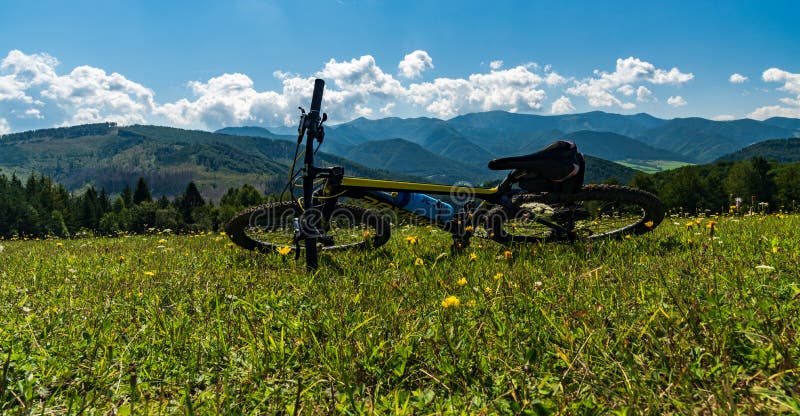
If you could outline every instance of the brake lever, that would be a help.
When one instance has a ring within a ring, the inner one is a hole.
[[[306,113],[303,107],[298,107],[301,113],[300,120],[298,128],[298,144],[302,144],[303,137],[305,134],[305,127]]]
[[[316,133],[314,138],[315,138],[317,142],[321,145],[324,139],[325,134],[323,124],[328,119],[327,114],[328,113],[323,113],[321,120],[316,127]]]

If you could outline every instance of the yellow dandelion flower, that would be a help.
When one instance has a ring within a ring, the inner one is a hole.
[[[505,259],[510,260],[512,258],[513,254],[511,251],[506,250],[503,255],[504,255]]]
[[[418,242],[418,237],[416,236],[408,236],[407,235],[406,240],[409,244],[417,244]]]
[[[470,253],[470,261],[474,261],[477,260],[478,257],[476,253]]]
[[[465,229],[465,231],[469,233],[473,232],[474,228],[471,226],[466,226]]]
[[[151,277],[155,276],[155,272],[151,271],[146,271],[142,274],[144,274],[144,276]]]
[[[627,239],[631,239],[631,235],[630,234],[626,234],[628,235],[625,235],[626,240]]]
[[[59,247],[63,247],[63,243],[59,242],[55,244],[57,245],[55,246]]]
[[[121,256],[123,255],[119,256],[119,261],[125,261],[126,257],[125,259],[125,256]]]
[[[157,243],[162,244],[167,243],[167,240],[165,239],[161,239],[157,241],[159,242]]]
[[[227,235],[225,231],[221,231],[219,234],[219,235],[224,237],[225,236]]]
[[[772,248],[772,252],[775,253],[779,253],[777,252],[781,249],[777,246],[773,246]]]
[[[277,253],[283,256],[285,256],[291,252],[292,248],[288,246],[284,246],[276,248]]]
[[[441,302],[441,306],[444,308],[453,307],[458,307],[460,304],[460,300],[455,296],[452,295],[447,297]]]
[[[372,234],[373,233],[369,230],[366,230],[362,232],[362,236],[365,238],[369,238]]]
[[[484,292],[487,294],[491,294],[493,290],[489,287],[485,287]]]
[[[710,230],[715,228],[717,224],[717,222],[715,221],[710,221],[706,224],[706,228]]]
[[[690,221],[691,222],[686,223],[686,228],[689,229],[693,227],[695,225],[694,222]]]
[[[648,228],[652,228],[654,226],[654,222],[651,220],[652,221],[648,221],[643,224]]]
[[[497,280],[501,279],[504,275],[502,272],[500,272],[494,275],[494,279]]]
[[[458,286],[463,286],[467,284],[467,279],[463,277],[456,282]]]
[[[390,262],[389,265],[390,268],[397,268],[396,264],[394,262]]]
[[[424,263],[423,259],[420,258],[416,258],[414,262],[414,265],[417,266],[423,266],[424,264]]]

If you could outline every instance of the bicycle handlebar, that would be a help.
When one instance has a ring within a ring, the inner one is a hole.
[[[321,105],[323,93],[325,82],[321,79],[316,79],[315,81],[311,104],[310,108],[310,112],[314,112],[319,113],[321,109]]]

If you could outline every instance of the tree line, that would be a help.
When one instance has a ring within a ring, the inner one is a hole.
[[[110,235],[126,232],[143,233],[153,230],[169,229],[175,232],[187,232],[203,230],[217,230],[236,213],[246,207],[256,205],[267,200],[253,186],[245,185],[240,188],[230,188],[216,206],[203,198],[194,182],[189,183],[184,192],[171,200],[164,196],[156,199],[152,196],[146,181],[140,177],[133,188],[126,186],[119,195],[113,198],[103,189],[98,190],[91,186],[79,194],[69,193],[63,185],[57,184],[48,176],[31,174],[24,182],[14,174],[10,178],[0,173],[0,238],[57,236],[66,237],[85,232]]]
[[[800,162],[788,163],[780,163],[759,157],[754,157],[746,160],[734,161],[724,161],[703,165],[687,166],[650,175],[637,172],[632,179],[629,185],[655,193],[669,209],[695,212],[708,210],[715,213],[731,211],[731,207],[737,207],[737,198],[741,203],[735,210],[743,210],[796,211],[800,206]]]
[[[91,186],[79,194],[71,193],[47,176],[31,174],[24,183],[14,174],[10,178],[0,173],[0,237],[26,236],[31,237],[56,236],[67,237],[83,232],[111,235],[124,232],[143,233],[153,230],[171,229],[175,232],[217,231],[240,210],[271,200],[274,196],[264,196],[250,184],[228,189],[217,205],[203,198],[194,182],[190,182],[182,193],[171,200],[164,196],[156,199],[152,196],[146,181],[141,176],[132,189],[128,184],[114,199],[103,189],[98,190]],[[688,166],[654,174],[635,174],[629,185],[655,193],[669,209],[691,212],[705,211],[728,212],[739,197],[742,205],[737,210],[748,210],[755,207],[772,211],[796,211],[800,202],[800,162],[781,164],[758,157],[734,162],[725,161],[704,165]]]

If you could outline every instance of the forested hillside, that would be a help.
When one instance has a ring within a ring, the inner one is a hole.
[[[770,140],[754,144],[745,148],[721,157],[718,161],[736,161],[749,159],[755,157],[762,157],[768,160],[772,160],[783,163],[800,161],[800,138],[791,138],[787,139],[782,139]]]

